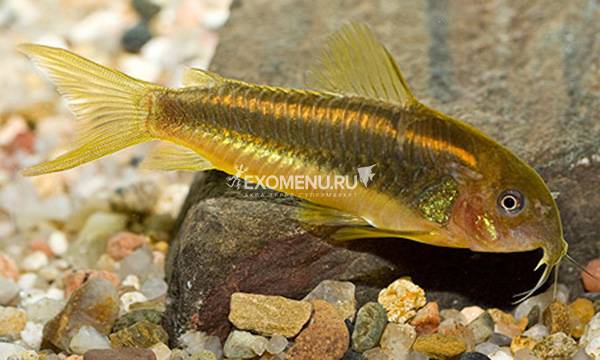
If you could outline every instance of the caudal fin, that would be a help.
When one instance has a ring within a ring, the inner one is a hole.
[[[160,86],[135,79],[124,74],[95,63],[66,50],[34,44],[22,44],[17,49],[30,57],[39,67],[46,71],[60,93],[67,100],[69,107],[77,116],[77,137],[73,149],[53,160],[45,162],[23,170],[23,175],[33,176],[66,170],[105,156],[127,147],[154,139],[144,125],[150,110],[148,93],[162,88]]]

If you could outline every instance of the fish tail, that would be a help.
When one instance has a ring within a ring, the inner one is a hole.
[[[69,108],[75,113],[77,120],[75,144],[72,150],[54,159],[23,170],[22,175],[33,176],[66,170],[105,156],[127,147],[154,139],[146,124],[152,107],[151,92],[162,89],[160,86],[135,79],[124,74],[95,63],[66,50],[34,44],[22,44],[17,49],[29,57],[48,74],[60,93],[67,100]]]

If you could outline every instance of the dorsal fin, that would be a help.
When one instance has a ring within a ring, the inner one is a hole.
[[[184,86],[211,87],[226,81],[227,80],[215,73],[208,71],[196,68],[187,68],[184,73],[182,81]]]
[[[212,164],[194,151],[185,147],[169,143],[159,143],[152,149],[140,165],[140,168],[151,170],[157,170],[174,171],[178,170],[195,171],[199,171],[211,169],[213,168]]]
[[[417,102],[410,90],[393,58],[385,46],[378,41],[368,26],[360,23],[352,23],[344,26],[330,37],[313,69],[309,74],[308,85],[316,89],[340,94],[355,95],[385,100],[404,106],[408,106]]]

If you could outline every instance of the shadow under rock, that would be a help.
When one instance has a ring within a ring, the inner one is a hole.
[[[388,260],[399,269],[393,276],[410,276],[414,282],[424,289],[429,299],[438,301],[442,307],[463,306],[467,304],[475,304],[485,307],[511,308],[517,298],[513,295],[533,288],[543,271],[532,272],[542,255],[541,250],[519,253],[476,253],[468,250],[436,247],[401,239],[369,239],[353,241],[346,246],[351,250],[369,252]],[[382,288],[395,279],[380,279]],[[373,283],[372,278],[367,281]]]

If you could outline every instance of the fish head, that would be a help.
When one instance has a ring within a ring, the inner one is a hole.
[[[474,251],[491,252],[516,252],[543,249],[543,257],[536,268],[546,265],[543,276],[531,293],[543,285],[554,267],[558,265],[567,252],[568,245],[564,238],[559,212],[554,198],[543,180],[537,172],[514,155],[503,148],[496,148],[488,156],[477,170],[478,176],[464,182],[460,191],[452,216],[453,226],[461,229],[468,247]]]

